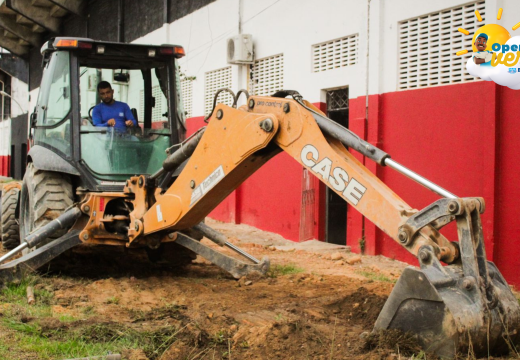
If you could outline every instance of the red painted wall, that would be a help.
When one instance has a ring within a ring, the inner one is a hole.
[[[10,176],[10,156],[6,155],[8,156],[0,156],[0,176]]]
[[[496,133],[496,151],[495,206],[495,236],[494,259],[503,275],[511,283],[520,288],[520,218],[518,214],[517,203],[520,198],[520,165],[518,158],[520,147],[518,139],[520,132],[520,91],[497,86],[499,103],[497,114]]]
[[[285,153],[281,153],[269,161],[239,187],[239,198],[237,211],[240,215],[240,223],[251,225],[261,229],[277,233],[290,240],[299,241],[300,214],[302,194],[302,166]]]
[[[483,228],[488,259],[495,261],[508,281],[513,284],[520,285],[519,266],[520,244],[516,239],[520,233],[520,222],[515,207],[520,191],[516,185],[520,179],[519,165],[516,156],[518,149],[516,135],[520,130],[517,114],[520,110],[520,92],[501,87],[490,82],[480,82],[374,95],[369,98],[369,113],[365,132],[350,128],[391,155],[394,160],[415,171],[459,196],[483,196],[486,202],[486,211],[482,216]],[[416,259],[353,209],[349,207],[347,243],[354,245],[363,232],[363,222],[366,241],[366,253],[379,254],[417,264]],[[378,167],[371,160],[366,160],[366,165],[374,172],[393,190],[414,208],[421,209],[440,197],[391,169]],[[350,100],[350,122],[361,122],[365,117],[365,97]],[[451,240],[457,240],[456,229],[452,223],[443,233]]]

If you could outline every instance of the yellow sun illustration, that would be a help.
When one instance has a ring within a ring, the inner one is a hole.
[[[484,33],[488,36],[487,45],[485,50],[492,51],[492,45],[496,43],[503,45],[512,37],[507,30],[500,25],[494,24],[488,24],[481,27],[477,30],[473,36],[472,43],[472,52],[478,52],[474,44],[476,38],[479,34]],[[470,35],[469,31],[459,27],[458,31],[465,35]],[[459,56],[469,53],[469,51],[465,49],[463,50],[459,51],[455,54]],[[481,22],[482,18],[478,10],[475,10],[475,14],[479,22]],[[504,9],[500,8],[497,15],[497,20],[500,20]],[[520,23],[519,23],[512,27],[513,31],[520,27]]]

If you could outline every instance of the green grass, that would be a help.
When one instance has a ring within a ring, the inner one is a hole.
[[[396,283],[396,280],[391,279],[387,277],[384,275],[368,271],[356,271],[356,273],[365,277],[371,280],[375,281],[392,283]]]
[[[153,360],[158,359],[169,346],[178,339],[178,335],[184,328],[179,329],[172,326],[166,326],[152,330],[137,330],[122,324],[86,322],[79,322],[71,315],[61,315],[54,320],[54,325],[50,328],[45,325],[45,321],[52,317],[53,293],[39,288],[34,290],[36,303],[28,306],[26,298],[26,288],[49,280],[31,276],[24,279],[17,284],[10,284],[0,292],[0,307],[3,315],[0,319],[0,336],[2,340],[0,347],[0,359],[12,360],[37,356],[41,359],[56,359],[106,355],[110,351],[114,353],[119,353],[124,349],[142,349],[148,357]],[[114,297],[108,299],[107,303],[118,304],[120,299]],[[94,312],[92,308],[83,312],[87,318]]]
[[[32,277],[27,277],[17,284],[11,283],[0,292],[0,304],[8,304],[8,305],[3,314],[8,317],[18,314],[19,315],[24,315],[28,317],[44,317],[52,315],[52,311],[50,306],[53,300],[53,294],[50,292],[43,289],[34,289],[34,294],[36,302],[33,306],[27,304],[26,290],[28,286],[34,286],[39,279]]]
[[[409,359],[412,360],[425,360],[426,358],[426,353],[425,355],[424,351],[421,351],[417,354],[413,354],[411,358]]]
[[[106,303],[109,304],[113,304],[118,305],[120,301],[120,299],[114,296],[113,297],[107,298]]]
[[[42,359],[71,358],[106,355],[110,351],[115,353],[119,352],[123,349],[134,348],[139,345],[127,339],[116,339],[110,342],[96,342],[88,341],[76,336],[67,337],[61,336],[57,340],[50,337],[42,336],[37,333],[16,332],[15,337],[17,355],[9,351],[4,351],[0,346],[0,357],[5,360],[16,359],[20,359],[19,353],[36,353]]]
[[[68,323],[73,322],[78,320],[77,318],[71,315],[69,315],[65,314],[67,315],[62,315],[58,318],[60,322],[64,323]]]
[[[62,358],[72,358],[92,356],[101,356],[106,354],[110,351],[114,353],[119,353],[124,349],[142,349],[150,359],[158,359],[171,344],[176,341],[179,329],[169,326],[151,331],[138,331],[119,324],[95,324],[84,327],[44,330],[37,322],[31,323],[22,323],[13,319],[6,319],[2,324],[15,332],[15,346],[17,352],[28,353],[37,353],[41,359]],[[19,354],[13,355],[0,346],[0,359],[19,359]]]
[[[272,265],[270,269],[267,274],[270,277],[274,277],[301,273],[305,271],[305,269],[301,268],[294,264],[288,264],[286,265]]]

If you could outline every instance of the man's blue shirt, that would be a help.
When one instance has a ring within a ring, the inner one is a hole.
[[[92,117],[94,126],[106,127],[108,126],[107,122],[111,119],[115,120],[114,128],[121,130],[125,130],[127,126],[126,127],[125,121],[129,120],[133,121],[135,127],[138,125],[128,105],[125,103],[117,101],[113,101],[115,103],[108,105],[102,102],[95,106],[93,110]]]

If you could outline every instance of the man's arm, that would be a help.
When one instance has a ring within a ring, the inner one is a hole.
[[[105,127],[106,127],[109,125],[105,122],[103,122],[101,114],[101,112],[98,106],[95,106],[92,113],[92,118],[94,126]]]
[[[132,113],[128,104],[125,104],[125,117],[126,121],[130,120],[133,122],[133,126],[136,127],[138,126],[138,124]]]

